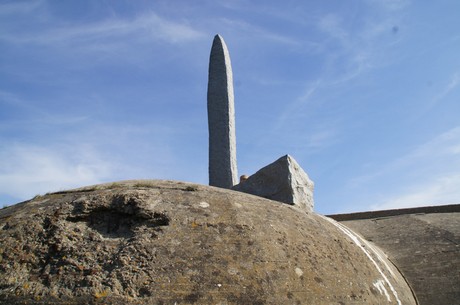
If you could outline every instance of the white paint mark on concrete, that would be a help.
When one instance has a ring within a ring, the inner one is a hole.
[[[204,208],[208,208],[210,206],[209,203],[202,201],[204,202],[200,202],[199,205],[200,207]]]
[[[373,245],[369,243],[365,240],[363,240],[363,238],[359,236],[358,237],[364,242],[365,242],[368,247],[371,248],[374,253],[378,258],[385,266],[389,272],[390,272],[393,277],[396,277],[392,269],[388,264],[386,260],[382,258],[381,254],[380,256],[380,251],[373,246]]]
[[[402,305],[401,301],[399,300],[398,295],[396,291],[380,267],[370,254],[365,248],[363,244],[370,246],[365,240],[360,237],[343,225],[327,217],[319,215],[324,219],[331,223],[349,237],[366,255],[374,265],[382,277],[385,282],[391,290],[398,304]],[[374,252],[375,252],[374,248],[372,246],[368,247]],[[377,254],[376,255],[381,261],[381,257]],[[389,297],[388,292],[386,297]],[[388,300],[391,301],[391,298]]]
[[[391,302],[391,299],[385,287],[385,284],[383,280],[379,280],[372,284],[376,287],[380,293],[381,294],[385,294],[385,297],[386,295],[388,301]]]
[[[303,275],[303,271],[299,268],[297,268],[299,267],[295,268],[295,272],[299,277]]]

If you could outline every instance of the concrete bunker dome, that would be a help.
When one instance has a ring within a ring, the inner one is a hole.
[[[306,212],[297,207],[239,192],[207,186],[170,181],[129,181],[99,185],[50,194],[0,210],[0,241],[3,253],[0,263],[0,304],[80,304],[86,303],[125,304],[416,304],[410,289],[398,271],[378,250],[338,223],[312,212]]]

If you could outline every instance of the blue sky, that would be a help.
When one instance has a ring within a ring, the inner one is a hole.
[[[208,141],[206,103],[208,60],[213,37],[217,32],[224,37],[231,55],[234,79],[238,168],[240,174],[251,174],[285,154],[291,154],[315,182],[315,209],[323,214],[416,206],[460,203],[460,32],[460,1],[363,0],[359,1],[127,1],[0,1],[0,205],[8,205],[48,192],[104,182],[139,178],[180,180],[208,184]]]

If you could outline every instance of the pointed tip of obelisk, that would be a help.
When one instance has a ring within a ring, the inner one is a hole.
[[[211,49],[211,57],[213,53],[214,54],[218,54],[223,53],[225,57],[225,61],[229,61],[230,59],[228,53],[227,45],[226,45],[225,41],[221,35],[220,34],[216,34],[213,40],[212,46]],[[231,69],[230,65],[229,68],[230,69]]]
[[[224,41],[223,37],[219,34],[217,34],[214,36],[213,43],[214,44],[218,43],[222,45],[223,43],[224,45]]]

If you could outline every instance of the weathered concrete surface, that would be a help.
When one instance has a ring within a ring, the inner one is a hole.
[[[225,188],[230,188],[237,183],[238,179],[236,153],[235,118],[232,68],[229,53],[226,45],[223,39],[220,35],[216,35],[213,41],[210,57],[209,68],[207,100],[209,139],[209,185]]]
[[[285,155],[274,162],[266,166],[232,188],[231,189],[247,193],[297,206],[306,211],[313,211],[314,204],[313,195],[314,183],[296,161],[290,155]]]
[[[9,304],[398,304],[397,299],[403,304],[415,304],[410,289],[394,267],[355,236],[333,220],[287,205],[243,193],[206,186],[168,181],[125,181],[46,195],[0,210],[0,303]]]
[[[381,248],[402,273],[412,288],[420,305],[447,305],[460,304],[460,205],[429,207],[338,215],[330,216],[360,234],[369,241]]]

